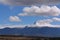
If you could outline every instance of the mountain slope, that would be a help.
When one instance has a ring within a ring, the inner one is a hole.
[[[46,37],[60,37],[60,28],[56,28],[48,27],[27,27],[23,28],[8,28],[0,29],[0,35],[20,35],[29,36],[33,36]]]

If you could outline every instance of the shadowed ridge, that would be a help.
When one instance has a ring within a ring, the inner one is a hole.
[[[60,28],[46,27],[48,26],[42,27],[27,27],[27,26],[24,28],[8,28],[0,29],[0,35],[19,35],[23,36],[21,35],[26,36],[32,36],[35,37],[33,36],[42,37],[60,37]]]

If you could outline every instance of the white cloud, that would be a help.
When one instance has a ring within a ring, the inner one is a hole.
[[[39,20],[35,22],[35,25],[40,26],[51,26],[53,24],[50,24],[56,21],[57,23],[59,21],[60,23],[60,18],[55,17],[50,19]]]
[[[53,21],[59,21],[60,23],[60,18],[55,17],[51,19],[55,20]]]
[[[52,20],[48,19],[46,20],[40,20],[36,21],[36,25],[39,26],[44,26],[42,25],[46,26],[50,26],[51,24],[49,23],[54,22]]]
[[[55,18],[48,19],[38,20],[35,22],[33,23],[35,24],[29,25],[27,26],[30,27],[49,27],[60,28],[60,25],[56,25],[50,24],[56,21],[57,23],[59,21],[60,23],[60,18],[54,17]]]
[[[20,16],[42,16],[40,15],[45,16],[59,16],[60,14],[60,9],[58,7],[54,6],[51,7],[51,6],[42,5],[41,7],[35,6],[30,7],[26,7],[23,9],[23,13],[17,14]]]
[[[17,16],[10,16],[9,19],[11,22],[18,22],[22,20]]]
[[[45,19],[43,20],[38,20],[33,24],[28,26],[31,27],[49,27],[53,25],[51,23],[54,21],[50,19]]]
[[[43,4],[59,4],[60,2],[60,0],[0,0],[0,3],[2,3],[10,5],[35,5],[40,4],[38,5]]]

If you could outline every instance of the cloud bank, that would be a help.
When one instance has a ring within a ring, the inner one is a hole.
[[[47,5],[58,4],[60,3],[60,0],[0,0],[0,3],[11,5],[41,5],[42,4]]]
[[[0,25],[0,29],[7,28],[23,28],[27,25]]]
[[[51,6],[42,5],[41,7],[36,6],[28,7],[23,8],[23,13],[17,14],[20,16],[42,16],[40,15],[45,16],[59,16],[60,14],[60,9],[58,7],[54,6],[51,7]]]

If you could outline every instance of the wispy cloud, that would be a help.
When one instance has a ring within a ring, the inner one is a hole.
[[[0,29],[7,28],[23,28],[27,25],[0,25]]]
[[[11,5],[35,5],[40,4],[38,5],[42,4],[46,4],[44,5],[49,4],[56,4],[60,3],[60,0],[0,0],[0,3]]]

